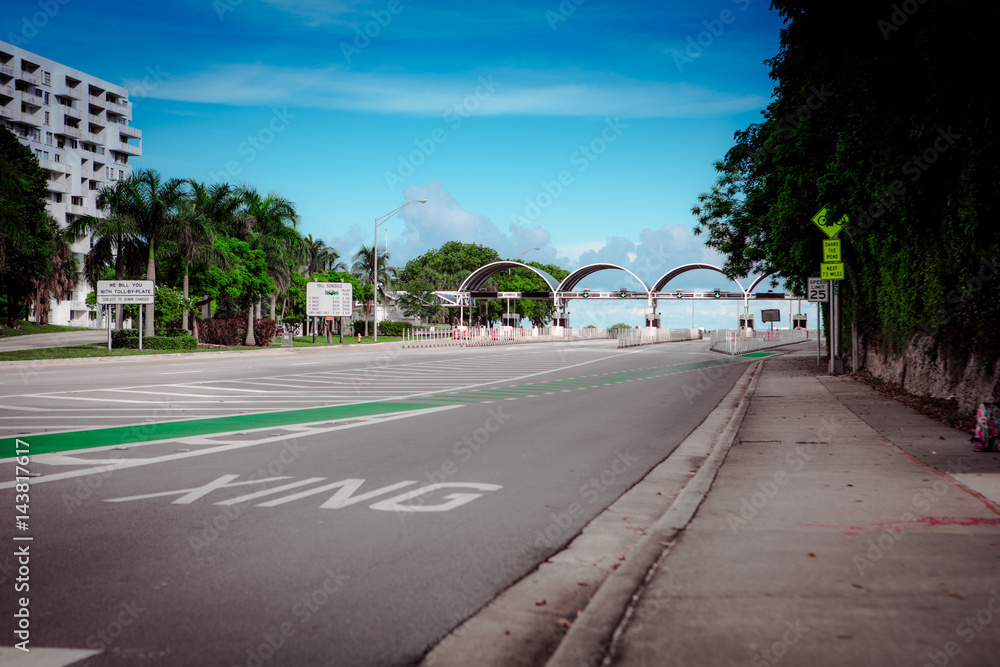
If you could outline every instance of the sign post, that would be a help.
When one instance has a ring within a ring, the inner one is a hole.
[[[828,216],[828,210],[824,207],[810,219],[829,239],[823,241],[823,261],[821,265],[820,275],[821,279],[830,281],[831,285],[830,320],[831,330],[829,338],[830,348],[829,374],[835,376],[838,372],[838,355],[840,344],[840,305],[838,281],[845,279],[845,272],[842,257],[840,240],[836,238],[848,221],[846,214],[834,223]]]
[[[98,281],[96,295],[98,305],[136,304],[140,305],[139,324],[139,350],[142,351],[142,305],[154,305],[155,295],[155,283],[151,280],[109,280],[105,281]],[[110,352],[111,349],[111,327],[109,314],[109,337],[108,342]]]
[[[324,318],[328,330],[327,341],[332,344],[332,322],[334,318],[343,318],[351,316],[353,309],[353,288],[351,283],[308,282],[307,287],[307,316]],[[341,343],[343,338],[343,322],[341,319],[340,333]],[[316,337],[314,328],[313,338],[314,342]]]
[[[821,277],[809,277],[807,280],[807,300],[817,304],[817,364],[821,364],[821,342],[822,338],[819,331],[821,319],[821,303],[829,302],[830,298],[830,287],[829,282]]]

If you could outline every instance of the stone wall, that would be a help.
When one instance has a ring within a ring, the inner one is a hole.
[[[1000,360],[989,366],[973,354],[962,367],[957,367],[950,359],[939,354],[936,350],[933,339],[928,336],[917,336],[910,343],[903,354],[899,356],[881,354],[875,345],[863,347],[860,363],[862,367],[883,380],[900,385],[911,394],[941,398],[953,397],[958,400],[961,411],[974,411],[979,404],[985,402],[1000,402]]]

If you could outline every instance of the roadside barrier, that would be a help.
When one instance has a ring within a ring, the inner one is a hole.
[[[715,330],[711,332],[712,350],[723,354],[736,355],[815,339],[818,332],[814,329],[778,330],[771,331],[767,330],[759,331],[751,329],[745,330]]]
[[[670,342],[702,339],[702,333],[700,329],[663,329],[652,327],[647,327],[643,329],[618,329],[618,347],[621,348]]]

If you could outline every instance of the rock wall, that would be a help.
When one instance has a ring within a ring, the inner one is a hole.
[[[974,411],[979,404],[985,402],[1000,402],[1000,359],[990,366],[973,354],[962,367],[957,367],[950,359],[939,354],[930,336],[916,336],[900,356],[882,355],[876,346],[864,346],[860,361],[862,367],[881,379],[900,385],[911,394],[941,398],[955,397],[962,411]]]

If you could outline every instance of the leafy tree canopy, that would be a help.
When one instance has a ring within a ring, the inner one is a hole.
[[[772,5],[785,19],[778,54],[768,62],[776,89],[762,120],[735,134],[735,144],[716,165],[718,180],[693,209],[707,244],[725,254],[724,270],[731,278],[760,272],[780,274],[791,289],[803,294],[807,277],[819,275],[823,235],[810,220],[824,206],[833,221],[847,216],[848,226],[840,235],[846,273],[841,289],[845,330],[855,320],[864,338],[899,350],[916,334],[932,334],[946,350],[1000,355],[1000,274],[996,184],[1000,179],[1000,155],[994,104],[1000,97],[996,77],[983,77],[970,63],[995,61],[991,32],[1000,12],[966,0],[943,3],[829,3],[810,0],[774,0]]]

